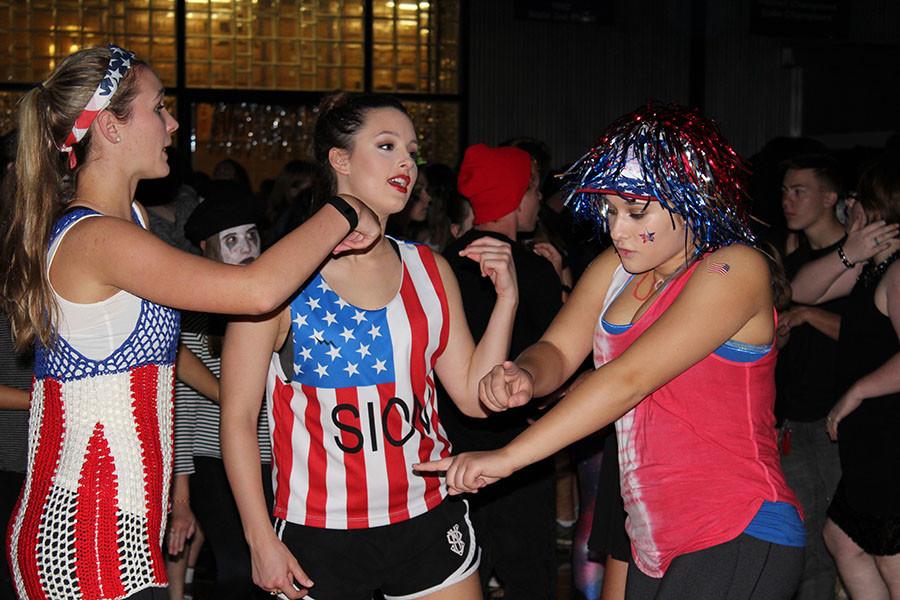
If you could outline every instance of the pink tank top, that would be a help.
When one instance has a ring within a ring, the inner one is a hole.
[[[780,466],[773,411],[776,350],[772,350],[755,362],[733,362],[712,353],[658,389],[616,422],[622,493],[627,514],[626,525],[636,566],[650,577],[662,577],[674,557],[731,541],[745,530],[764,501],[787,502],[800,508],[793,493],[786,484]],[[616,270],[594,336],[594,363],[598,367],[618,357],[673,304],[699,263],[695,264],[670,284],[645,314],[623,332],[611,333],[604,325],[602,316],[630,278],[621,266]],[[677,347],[660,348],[661,354],[679,351]]]

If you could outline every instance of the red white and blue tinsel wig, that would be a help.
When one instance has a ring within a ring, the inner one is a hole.
[[[567,203],[576,214],[594,221],[601,231],[608,231],[606,207],[600,195],[609,194],[639,200],[658,201],[666,210],[683,218],[687,229],[692,232],[696,254],[738,242],[756,246],[756,239],[749,226],[749,198],[746,192],[745,179],[749,172],[746,163],[722,137],[715,123],[693,110],[678,105],[651,103],[621,117],[609,126],[595,147],[591,149],[567,171],[565,187],[570,190]]]

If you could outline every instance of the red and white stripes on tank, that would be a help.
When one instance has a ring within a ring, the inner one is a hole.
[[[273,353],[267,382],[268,416],[272,440],[275,517],[302,525],[336,529],[368,528],[404,521],[436,507],[447,495],[444,479],[413,475],[411,464],[450,456],[450,444],[438,416],[434,368],[448,341],[450,312],[435,257],[429,247],[394,240],[403,266],[401,288],[386,306],[375,310],[359,309],[339,297],[318,273],[290,304],[293,363],[290,374],[285,374],[278,355]]]

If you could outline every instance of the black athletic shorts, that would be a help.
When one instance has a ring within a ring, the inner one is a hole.
[[[702,550],[678,556],[672,561],[663,578],[652,578],[639,570],[632,559],[629,564],[625,598],[631,600],[790,600],[798,587],[803,570],[805,549],[767,542],[743,533],[733,540]]]
[[[307,597],[312,600],[371,600],[374,591],[380,590],[387,600],[409,600],[433,593],[462,581],[477,571],[480,557],[466,502],[457,498],[448,498],[433,510],[404,522],[375,528],[343,530],[308,527],[276,519],[275,532],[297,559],[304,571],[315,582]]]

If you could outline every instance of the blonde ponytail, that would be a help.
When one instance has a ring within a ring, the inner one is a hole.
[[[18,107],[18,147],[14,169],[4,177],[0,210],[0,265],[4,266],[0,280],[0,307],[9,317],[17,348],[22,351],[35,342],[52,346],[58,307],[50,286],[47,270],[47,256],[52,228],[73,196],[79,169],[90,157],[90,132],[74,147],[79,167],[70,172],[65,155],[60,153],[59,147],[103,78],[110,60],[110,51],[106,48],[89,48],[75,53],[62,61],[44,83],[25,94]],[[107,109],[121,120],[130,117],[131,102],[136,92],[136,72],[143,64],[136,60],[120,85]]]

